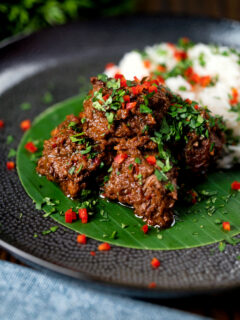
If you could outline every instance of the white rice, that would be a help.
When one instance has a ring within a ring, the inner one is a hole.
[[[203,106],[207,106],[213,114],[222,116],[225,121],[228,128],[232,129],[235,136],[240,136],[240,122],[238,113],[231,111],[230,99],[229,97],[232,93],[232,88],[236,88],[239,95],[239,104],[240,102],[240,54],[231,50],[226,47],[219,47],[207,45],[200,43],[190,48],[186,51],[189,59],[192,61],[192,69],[200,76],[209,76],[213,79],[217,79],[215,85],[194,89],[191,85],[182,75],[168,78],[165,83],[171,90],[181,95],[183,99],[188,99],[196,101]],[[118,65],[106,69],[105,73],[112,78],[117,71],[121,73],[128,79],[133,81],[134,75],[140,79],[148,75],[155,70],[159,64],[164,64],[169,72],[178,62],[174,56],[174,49],[166,43],[162,43],[150,47],[146,47],[143,55],[138,52],[134,51],[125,54]],[[229,147],[230,153],[219,162],[221,167],[229,167],[235,157],[240,163],[240,145]],[[146,59],[150,61],[150,68],[146,68],[144,62]],[[201,61],[200,56],[203,57],[205,66]],[[184,91],[181,90],[184,86]]]

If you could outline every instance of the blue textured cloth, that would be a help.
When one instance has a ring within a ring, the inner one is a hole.
[[[74,320],[109,320],[113,319],[120,320],[134,319],[141,320],[141,319],[148,320],[152,319],[161,320],[167,320],[171,319],[176,320],[192,320],[207,319],[164,307],[158,306],[128,298],[101,292],[90,289],[85,285],[78,281],[45,271],[39,272],[3,261],[0,261],[0,320],[36,320],[40,319],[49,320],[55,319]]]

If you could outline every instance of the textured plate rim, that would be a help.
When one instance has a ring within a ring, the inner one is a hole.
[[[18,248],[17,246],[12,245],[8,242],[0,239],[0,247],[6,250],[16,256],[21,260],[21,258],[30,265],[32,263],[63,275],[72,277],[90,284],[94,282],[100,285],[107,286],[112,289],[123,289],[135,291],[136,296],[142,296],[140,292],[145,291],[144,296],[146,296],[146,292],[153,296],[159,297],[162,294],[189,294],[193,293],[197,294],[206,293],[210,294],[216,292],[238,289],[240,284],[233,284],[231,283],[222,285],[218,283],[216,287],[210,288],[205,285],[198,284],[196,287],[182,288],[181,289],[177,288],[164,289],[162,288],[150,289],[141,285],[125,284],[111,280],[104,280],[99,277],[95,277],[84,272],[78,272],[61,266],[40,258],[35,255]],[[236,25],[240,26],[240,22],[232,19],[222,18],[212,18],[201,15],[197,15],[189,16],[191,15],[165,14],[167,15],[161,14],[145,15],[137,15],[138,18],[150,17],[170,19],[176,18],[180,20],[188,19],[189,21],[194,20],[216,23],[221,23],[231,25]],[[6,49],[10,46],[28,38],[34,37],[35,35],[47,32],[48,28],[29,34],[21,33],[8,38],[0,42],[0,51]],[[50,29],[63,28],[77,23],[75,22],[53,27]],[[117,18],[108,18],[109,21]],[[82,23],[86,23],[88,21],[82,21]],[[131,16],[136,18],[136,15]]]

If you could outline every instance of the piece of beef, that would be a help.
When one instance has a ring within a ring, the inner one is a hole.
[[[51,138],[45,141],[44,144],[43,155],[38,162],[37,169],[38,174],[45,175],[49,181],[50,180],[59,183],[63,191],[67,196],[76,197],[82,189],[86,188],[90,177],[98,168],[104,156],[104,154],[99,145],[95,145],[90,143],[86,136],[82,134],[81,121],[73,115],[69,115],[65,121],[52,131]]]
[[[91,80],[93,87],[89,94],[89,98],[84,101],[84,111],[80,114],[80,118],[84,118],[83,131],[96,142],[107,140],[111,137],[115,137],[119,138],[124,137],[142,136],[146,132],[152,132],[159,124],[166,113],[170,104],[169,100],[166,94],[166,90],[163,86],[153,87],[154,92],[150,94],[147,88],[139,89],[142,91],[135,95],[133,90],[140,90],[134,88],[140,88],[140,84],[131,81],[131,86],[125,86],[116,90],[112,98],[113,89],[107,87],[109,79],[105,82],[102,81],[95,77],[91,78]],[[146,105],[146,98],[148,96],[148,104],[149,112],[140,109],[140,105]],[[110,97],[113,103],[109,106],[104,106],[104,101]],[[130,104],[122,102],[124,96],[128,96]],[[97,105],[95,99],[98,99],[103,106],[101,111],[101,106]],[[112,123],[108,118],[110,113],[112,113]],[[118,102],[119,94],[122,94],[122,98]],[[117,106],[114,110],[112,107],[113,104]],[[135,104],[135,106],[131,108],[131,104]]]
[[[173,207],[177,198],[177,181],[178,175],[186,179],[187,174],[193,177],[205,174],[210,166],[214,163],[220,155],[224,141],[223,131],[216,118],[211,117],[207,110],[177,96],[167,89],[150,79],[127,81],[120,74],[114,80],[103,76],[91,78],[93,87],[84,103],[84,109],[78,117],[71,115],[52,132],[52,137],[44,143],[43,157],[38,161],[37,172],[45,176],[50,180],[59,183],[66,195],[76,198],[85,187],[94,188],[103,183],[106,172],[111,167],[109,179],[103,186],[105,197],[114,200],[133,206],[135,213],[150,225],[157,225],[163,228],[169,227],[173,220]]]
[[[157,225],[163,228],[169,227],[173,221],[173,207],[177,198],[177,187],[176,189],[177,171],[174,167],[166,173],[164,181],[155,174],[156,170],[161,173],[161,169],[157,163],[148,162],[149,157],[157,159],[159,155],[156,144],[151,141],[148,137],[144,136],[139,138],[134,138],[129,140],[121,139],[120,143],[115,147],[117,154],[112,164],[112,170],[108,180],[105,184],[104,189],[104,194],[108,199],[117,200],[122,203],[133,206],[135,214],[140,217],[150,225]]]
[[[217,124],[211,127],[207,125],[208,132],[208,137],[200,136],[193,132],[189,132],[187,136],[188,140],[184,148],[183,154],[182,156],[188,169],[197,174],[206,174],[208,169],[215,164],[217,160],[221,154],[223,146],[225,139],[223,132],[219,128]],[[203,117],[207,118],[207,114],[204,112],[202,112]]]

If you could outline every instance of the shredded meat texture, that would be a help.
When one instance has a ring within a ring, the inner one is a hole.
[[[51,138],[45,141],[43,154],[38,163],[37,169],[38,173],[59,184],[65,194],[73,198],[78,197],[83,189],[96,187],[96,182],[105,197],[132,206],[136,215],[140,217],[150,225],[157,225],[163,228],[169,227],[173,221],[173,208],[178,198],[177,190],[178,176],[182,166],[194,175],[204,175],[220,156],[224,140],[224,135],[217,124],[211,126],[207,123],[208,136],[199,135],[196,130],[186,127],[181,139],[166,139],[166,143],[162,147],[161,139],[157,142],[155,132],[161,132],[161,126],[164,119],[172,121],[169,109],[173,104],[174,96],[170,91],[161,85],[149,79],[137,80],[128,82],[122,77],[118,80],[110,79],[104,80],[95,77],[91,78],[92,89],[84,102],[84,108],[79,117],[68,115],[65,121],[52,131]],[[208,119],[209,115],[202,108],[199,113],[203,119]],[[113,85],[118,85],[117,90]],[[174,123],[175,128],[178,123]]]
[[[141,217],[150,225],[158,225],[162,227],[169,227],[173,221],[172,209],[177,198],[176,184],[177,170],[173,169],[167,174],[168,180],[173,186],[173,190],[171,191],[166,188],[167,182],[159,181],[154,173],[156,169],[161,169],[157,166],[154,166],[148,163],[146,159],[147,156],[157,156],[157,146],[146,137],[141,137],[137,139],[135,138],[127,141],[123,138],[115,148],[117,150],[117,154],[113,163],[112,164],[112,170],[108,181],[104,187],[104,196],[112,200],[116,200],[134,207],[135,214]],[[126,155],[126,159],[121,162],[121,156]]]
[[[168,109],[170,102],[167,96],[165,87],[160,86],[157,91],[149,100],[149,107],[154,112],[150,113],[144,113],[140,112],[139,106],[144,103],[144,96],[148,93],[144,89],[141,95],[135,96],[131,93],[130,97],[131,103],[136,102],[136,107],[129,109],[125,108],[114,111],[115,117],[114,123],[110,126],[106,117],[105,112],[97,110],[93,107],[93,103],[92,99],[86,100],[84,104],[84,111],[80,114],[80,118],[86,119],[83,125],[83,130],[89,137],[98,142],[109,138],[110,137],[129,137],[140,136],[145,133],[144,128],[148,127],[148,131],[153,131],[164,116]],[[112,89],[106,88],[106,84],[94,77],[90,79],[93,87],[89,94],[92,96],[101,89],[103,96],[111,95]]]
[[[86,149],[86,144],[79,144],[71,141],[71,137],[79,133],[69,127],[70,123],[74,122],[79,129],[81,126],[79,118],[73,115],[69,115],[65,121],[52,131],[50,139],[45,141],[44,144],[43,154],[39,161],[38,160],[37,172],[42,175],[46,175],[49,180],[59,183],[65,194],[75,198],[82,189],[86,188],[90,177],[98,168],[103,155],[98,145],[94,149],[99,152],[94,159],[92,159],[81,153]]]

